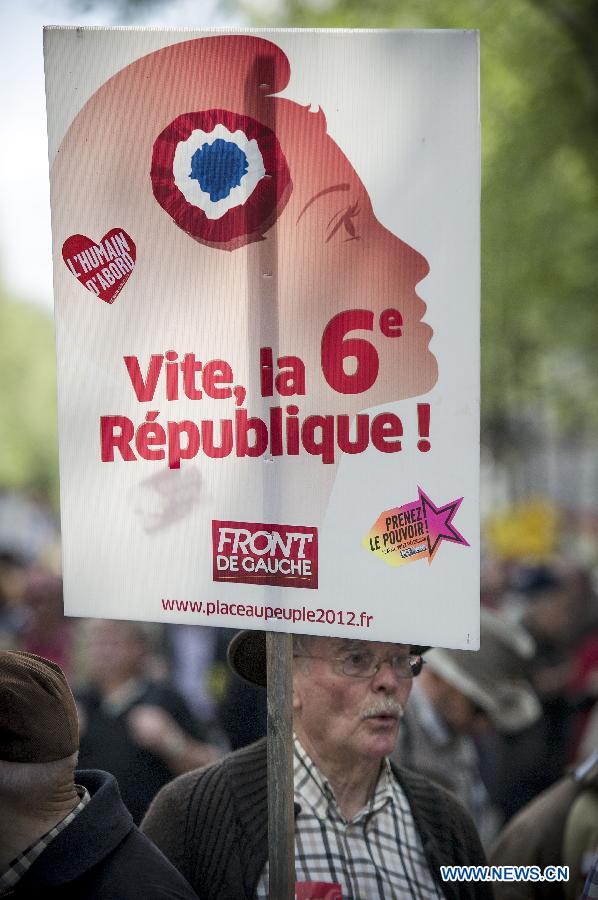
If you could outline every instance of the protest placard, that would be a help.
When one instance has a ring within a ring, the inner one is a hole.
[[[80,615],[338,635],[476,649],[479,631],[479,183],[478,40],[476,32],[217,32],[52,28],[44,32],[54,257],[65,610]]]

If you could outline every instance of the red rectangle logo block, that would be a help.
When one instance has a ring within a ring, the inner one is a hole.
[[[236,582],[240,583],[316,589],[318,585],[318,537],[316,527],[228,521],[212,520],[213,561],[213,581],[218,582]]]
[[[342,900],[342,892],[341,887],[338,883],[318,882],[296,882],[295,896],[295,900]]]

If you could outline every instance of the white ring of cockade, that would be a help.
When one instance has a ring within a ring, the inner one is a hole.
[[[186,141],[179,142],[175,151],[173,163],[173,172],[175,184],[189,203],[202,209],[209,220],[217,220],[235,207],[243,205],[251,195],[259,182],[266,175],[262,154],[255,139],[249,140],[240,129],[232,133],[220,123],[209,134],[200,129],[194,130]],[[248,170],[241,178],[240,184],[231,189],[228,196],[217,201],[211,201],[209,193],[202,190],[198,181],[190,177],[193,154],[205,144],[212,145],[218,138],[236,144],[245,154],[248,164]]]

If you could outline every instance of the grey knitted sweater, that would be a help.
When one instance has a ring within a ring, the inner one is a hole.
[[[217,764],[182,775],[161,790],[150,807],[141,827],[189,882],[201,900],[252,900],[267,857],[267,778],[266,743],[264,739],[231,754]],[[486,859],[474,826],[467,813],[450,794],[418,774],[400,769],[393,765],[393,770],[408,798],[431,872],[446,896],[452,900],[492,900],[491,884],[482,882],[441,883],[440,865],[485,865]]]

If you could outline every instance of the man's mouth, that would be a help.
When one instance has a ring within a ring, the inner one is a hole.
[[[381,714],[374,715],[367,717],[369,721],[376,722],[382,724],[390,724],[394,723],[398,721],[398,715],[389,713],[385,713]]]

